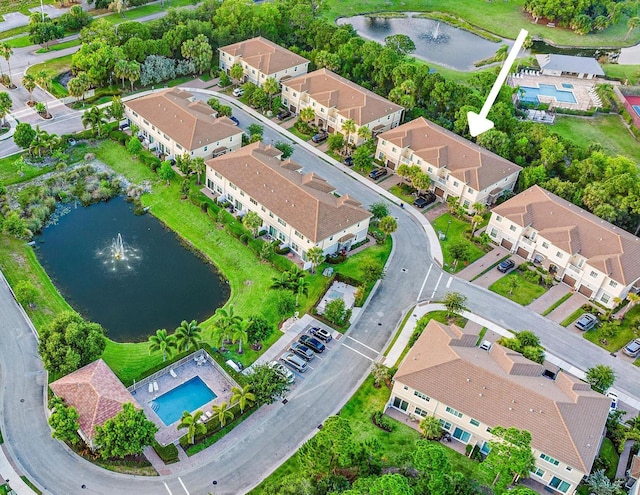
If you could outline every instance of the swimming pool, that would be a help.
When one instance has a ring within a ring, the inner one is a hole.
[[[572,91],[566,90],[559,90],[555,85],[549,84],[540,84],[538,88],[520,86],[520,89],[525,93],[520,98],[522,101],[535,103],[539,103],[539,96],[550,96],[555,98],[557,102],[570,103],[578,103]]]
[[[155,413],[160,417],[165,426],[169,426],[180,419],[184,411],[193,412],[208,402],[218,397],[203,381],[200,377],[197,376],[149,402]]]

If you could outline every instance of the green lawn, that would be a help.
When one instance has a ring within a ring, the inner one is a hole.
[[[583,310],[585,309],[579,308],[576,310],[561,322],[560,325],[564,327],[568,327],[571,323],[578,319],[578,318],[587,311]]]
[[[0,159],[0,181],[6,185],[14,184],[31,180],[33,178],[53,170],[53,166],[39,167],[28,165],[19,166],[16,164],[21,154],[16,154]]]
[[[287,130],[290,132],[301,139],[307,141],[313,136],[310,133],[309,135],[301,133],[294,125]]]
[[[446,234],[446,238],[440,241],[443,253],[444,261],[444,266],[449,272],[454,273],[462,269],[467,265],[463,262],[459,262],[454,270],[453,266],[454,260],[449,251],[448,246],[454,243],[463,242],[467,243],[469,256],[467,264],[471,263],[482,257],[485,253],[481,248],[467,239],[464,235],[464,231],[470,227],[470,224],[460,219],[453,216],[448,212],[433,220],[432,224],[437,233],[439,231]]]
[[[637,337],[635,330],[640,322],[640,306],[635,306],[626,314],[620,325],[617,329],[616,335],[612,337],[603,337],[602,332],[602,324],[593,330],[583,333],[584,338],[598,345],[611,352],[617,351],[626,345],[628,342]],[[603,344],[603,338],[607,343]]]
[[[619,456],[611,440],[605,437],[603,440],[602,445],[599,456],[608,461],[608,467],[605,473],[610,480],[614,480],[616,476],[616,472],[619,460]]]
[[[0,15],[8,13],[16,12],[20,12],[28,16],[32,13],[28,10],[31,8],[40,6],[40,0],[3,0],[0,4]],[[53,4],[55,0],[43,0],[42,4],[43,3],[46,5]]]
[[[0,32],[0,40],[1,40],[29,32],[29,26],[25,25],[8,30]]]
[[[403,188],[401,184],[398,184],[391,187],[388,191],[406,203],[404,204],[410,205],[414,203],[415,198],[411,193],[407,191],[407,187]]]
[[[336,272],[357,280],[362,280],[362,265],[368,264],[374,262],[384,265],[390,253],[392,245],[392,241],[391,237],[387,237],[384,244],[377,244],[371,240],[367,245],[367,249],[348,257],[344,263],[337,265],[322,264],[318,267],[317,272],[321,273],[326,266],[332,266]]]
[[[41,71],[46,71],[51,79],[52,81],[51,93],[58,98],[68,96],[68,91],[56,80],[57,76],[63,72],[70,70],[72,54],[68,55],[48,60],[48,61],[38,64],[32,66],[27,69],[26,73],[34,75]]]
[[[635,29],[625,41],[627,18],[623,16],[617,24],[600,32],[582,36],[562,28],[550,28],[543,24],[533,24],[522,10],[524,0],[499,1],[489,2],[485,0],[458,0],[454,2],[447,0],[406,0],[402,2],[390,2],[386,0],[362,0],[355,2],[344,0],[327,0],[323,15],[331,20],[342,17],[374,12],[396,12],[433,11],[447,13],[457,16],[480,28],[503,37],[515,39],[521,28],[527,29],[532,37],[547,39],[558,45],[602,47],[600,46],[631,46],[637,43],[640,38],[640,29]]]
[[[602,66],[606,76],[614,78],[619,78],[623,80],[628,80],[628,85],[636,85],[640,84],[640,65],[630,65],[608,64],[602,64]]]
[[[582,147],[586,143],[600,143],[607,152],[613,155],[622,155],[632,159],[640,168],[640,144],[627,129],[620,116],[616,114],[599,114],[591,118],[564,116],[557,116],[553,127],[553,131],[577,145]]]
[[[155,5],[147,5],[139,7],[126,11],[124,16],[121,14],[115,13],[105,16],[101,18],[112,24],[117,24],[137,19],[142,17],[160,12],[164,10],[159,5],[153,4]]]
[[[33,44],[30,39],[28,35],[24,35],[26,36],[22,36],[15,38],[9,39],[6,43],[12,48],[21,48],[25,47],[30,46]]]
[[[48,50],[44,48],[37,50],[36,53],[45,53],[55,51],[59,51],[71,47],[80,45],[81,43],[79,39],[74,40],[70,40],[63,42],[51,45]]]
[[[523,278],[518,270],[514,270],[501,278],[489,286],[489,290],[499,294],[521,305],[525,306],[531,303],[531,302],[545,293],[546,289],[539,285],[531,283]],[[512,279],[516,279],[518,284],[516,288],[512,289],[510,284]],[[510,294],[511,289],[514,293]]]

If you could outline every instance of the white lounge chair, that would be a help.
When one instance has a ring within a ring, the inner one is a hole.
[[[154,392],[158,392],[159,388],[157,381],[154,381],[153,384],[153,390]]]
[[[173,369],[170,369],[169,371],[170,375],[174,378],[177,378],[177,375]]]
[[[151,382],[149,382],[148,387],[148,391],[149,393],[153,393],[154,389],[153,387],[153,383]]]
[[[205,411],[204,414],[205,414],[207,419],[210,419],[213,415],[214,414],[210,411]]]

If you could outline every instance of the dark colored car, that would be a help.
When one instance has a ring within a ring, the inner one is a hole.
[[[239,120],[234,116],[229,116],[230,120],[231,120],[236,124],[234,125],[239,125]]]
[[[328,138],[328,133],[324,131],[320,131],[312,137],[312,141],[315,143],[320,143],[324,141]]]
[[[580,330],[587,331],[595,327],[598,321],[595,315],[589,313],[585,313],[577,320],[574,326]]]
[[[314,352],[306,345],[302,343],[298,342],[293,342],[291,345],[290,350],[299,356],[308,361],[314,358],[315,356]]]
[[[324,342],[328,342],[332,340],[332,334],[327,330],[323,328],[317,327],[313,327],[309,330],[309,334],[310,333],[318,339]]]
[[[124,122],[119,124],[119,129],[121,130],[125,130],[129,128],[130,126],[128,122]]]
[[[500,272],[505,273],[511,269],[515,266],[515,262],[510,259],[508,259],[503,261],[499,264],[497,268]]]
[[[311,336],[307,335],[303,335],[299,338],[299,342],[300,342],[317,353],[322,353],[326,348],[324,344],[317,339]]]
[[[414,202],[414,205],[419,208],[423,208],[429,205],[435,201],[436,200],[436,196],[433,192],[429,192],[419,195]]]
[[[385,167],[380,167],[371,171],[369,175],[369,178],[376,180],[377,180],[389,173]]]
[[[283,120],[288,118],[291,116],[291,112],[289,110],[285,109],[282,109],[277,115],[277,119],[282,121]]]
[[[344,163],[346,165],[350,167],[353,166],[354,162],[353,158],[350,156],[349,156],[345,158]]]
[[[640,339],[635,339],[630,342],[623,348],[623,352],[627,355],[634,358],[638,356],[640,353]]]

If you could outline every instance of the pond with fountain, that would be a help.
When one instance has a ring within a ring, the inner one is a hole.
[[[133,215],[133,205],[120,196],[107,202],[102,202],[89,207],[72,207],[68,213],[59,217],[56,223],[48,226],[35,239],[37,257],[63,296],[84,318],[102,324],[111,339],[121,342],[144,341],[159,328],[165,328],[171,333],[184,319],[201,321],[212,315],[229,297],[229,286],[212,266],[184,246],[173,232],[167,229],[152,215]]]

